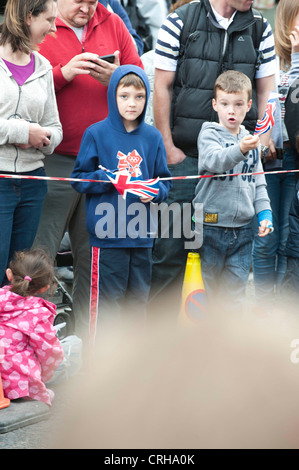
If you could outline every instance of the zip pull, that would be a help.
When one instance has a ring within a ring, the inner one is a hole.
[[[88,24],[87,22],[83,29],[81,40],[82,49],[82,53],[86,52],[85,51],[85,49],[84,45],[87,33],[88,25]]]
[[[200,31],[196,31],[194,32],[190,35],[188,39],[190,40],[188,41],[196,41],[197,38],[200,37]]]
[[[224,58],[227,48],[228,40],[228,33],[225,29],[224,38],[224,40],[222,52],[222,58]]]

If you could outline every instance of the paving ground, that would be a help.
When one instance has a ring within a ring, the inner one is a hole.
[[[51,436],[61,425],[63,421],[62,415],[63,416],[66,408],[61,387],[52,387],[56,394],[52,407],[46,419],[43,419],[39,422],[22,427],[9,432],[0,434],[0,449],[48,449],[48,436]],[[19,420],[21,422],[23,413],[19,410],[15,410],[16,418],[11,420],[13,422]],[[10,408],[6,409],[0,410],[0,423],[1,421],[1,414]]]

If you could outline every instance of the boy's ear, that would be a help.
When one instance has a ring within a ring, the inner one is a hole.
[[[214,97],[212,100],[212,105],[214,110],[217,112],[217,103]]]
[[[247,113],[251,108],[252,104],[252,100],[251,98],[248,102],[248,108]]]

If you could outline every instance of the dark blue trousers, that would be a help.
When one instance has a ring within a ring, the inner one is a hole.
[[[102,325],[115,325],[119,326],[120,321],[125,322],[132,319],[135,322],[144,322],[146,313],[146,306],[148,299],[151,279],[152,263],[152,248],[102,248],[92,247],[91,287],[90,300],[90,336],[92,341],[95,337],[97,328],[100,329]]]

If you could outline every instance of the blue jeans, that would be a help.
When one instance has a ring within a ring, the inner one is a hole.
[[[273,217],[274,232],[265,237],[260,237],[257,235],[258,229],[256,219],[254,228],[255,232],[253,251],[253,269],[256,298],[261,299],[265,297],[273,296],[275,291],[279,294],[282,280],[286,271],[287,259],[283,254],[284,249],[286,245],[289,228],[289,214],[291,203],[293,199],[295,191],[295,177],[294,173],[287,173],[285,174],[271,174],[265,175],[267,185],[267,189],[270,200]],[[294,153],[292,149],[287,149],[284,156],[283,165],[284,170],[295,169],[295,164]]]
[[[204,225],[203,232],[203,242],[202,246],[199,250],[201,260],[202,274],[208,300],[211,301],[228,301],[231,306],[237,306],[244,301],[246,293],[246,288],[250,270],[252,249],[253,234],[251,223],[245,226],[237,228],[227,228]]]
[[[7,267],[15,252],[31,248],[35,237],[40,219],[43,203],[47,190],[47,185],[46,181],[40,180],[14,179],[1,179],[0,184],[0,285],[2,285],[5,278],[5,272]],[[43,167],[34,171],[23,173],[23,175],[46,176]]]
[[[286,295],[292,296],[296,296],[298,295],[299,285],[299,258],[288,257],[287,260],[287,268],[285,276],[282,282],[281,289],[282,293]]]

